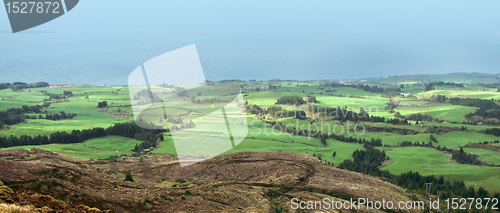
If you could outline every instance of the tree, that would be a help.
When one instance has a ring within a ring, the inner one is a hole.
[[[325,146],[327,146],[327,139],[326,141],[327,137],[326,134],[321,133],[321,139],[320,137],[321,143]]]
[[[427,84],[425,88],[425,92],[426,91],[434,90],[436,88],[431,84]]]
[[[129,170],[126,174],[124,181],[134,182],[132,175]]]
[[[105,101],[101,102],[98,103],[98,108],[104,108],[108,106],[107,102]]]
[[[71,97],[73,96],[73,93],[70,91],[64,91],[63,94],[64,96]]]
[[[432,135],[430,135],[430,140],[436,142],[438,142],[436,138]]]

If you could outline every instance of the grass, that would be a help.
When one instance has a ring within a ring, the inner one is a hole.
[[[287,134],[279,134],[268,125],[248,114],[248,136],[233,147],[228,141],[227,128],[221,120],[213,116],[203,116],[211,111],[211,104],[187,104],[181,101],[173,101],[166,104],[167,113],[178,115],[190,113],[182,117],[184,121],[194,120],[197,127],[176,133],[165,133],[165,141],[160,142],[160,146],[150,152],[155,153],[177,154],[185,152],[179,144],[195,147],[187,150],[189,154],[214,156],[238,152],[300,152],[318,156],[327,161],[337,164],[352,158],[353,151],[364,148],[362,144],[340,142],[332,139],[328,139],[325,147],[318,139]],[[62,94],[66,89],[74,94],[67,102],[53,103],[46,112],[57,112],[76,113],[77,117],[67,120],[54,121],[39,119],[30,119],[0,132],[0,136],[45,135],[58,131],[70,132],[75,129],[88,129],[96,127],[108,127],[116,123],[127,122],[133,119],[129,90],[126,86],[95,86],[78,85],[65,88],[44,88],[26,89],[22,92],[14,92],[10,89],[0,90],[0,111],[24,105],[42,104],[46,96],[39,91],[45,90],[49,93]],[[313,95],[318,99],[316,105],[332,107],[341,107],[348,106],[350,110],[359,111],[359,107],[363,107],[372,115],[393,118],[385,109],[388,99],[382,98],[380,93],[373,93],[354,88],[344,87],[332,88],[320,86],[318,82],[275,81],[271,82],[238,82],[243,87],[266,87],[270,85],[277,85],[277,90],[256,91],[252,89],[242,89],[247,95],[244,99],[250,103],[267,106],[274,105],[279,97],[295,95],[302,97]],[[464,180],[467,184],[483,186],[494,191],[500,191],[499,183],[500,167],[490,167],[459,164],[451,160],[449,155],[433,149],[420,147],[378,147],[386,152],[393,162],[383,168],[395,174],[410,171],[416,171],[423,174],[442,175],[451,180]],[[401,98],[399,103],[409,103],[412,107],[399,107],[395,110],[403,115],[421,113],[452,122],[466,121],[465,115],[474,112],[475,108],[453,105],[446,103],[431,103],[422,100],[438,94],[450,97],[464,97],[500,100],[500,95],[495,89],[478,86],[467,86],[463,88],[449,87],[436,87],[437,90],[423,92],[425,85],[410,85],[425,77],[419,76],[412,78],[398,76],[390,79],[368,79],[388,83],[406,83],[401,92],[413,94],[421,100],[417,100]],[[91,140],[78,144],[54,144],[39,146],[13,147],[8,149],[30,149],[34,147],[60,153],[72,157],[83,159],[102,159],[117,155],[130,155],[132,148],[141,141],[119,137],[110,136]],[[476,132],[491,127],[482,125],[466,125],[467,129],[475,131],[454,131],[439,135],[433,134],[439,142],[434,144],[456,149],[469,143],[497,140],[497,137]],[[430,142],[430,134],[405,135],[383,132],[367,132],[357,135],[352,130],[357,123],[344,123],[344,136],[361,137],[366,139],[381,138],[384,145],[396,146],[403,141],[422,142]],[[462,124],[425,122],[422,126],[417,125],[405,126],[380,123],[361,122],[360,125],[410,129],[422,132],[430,125],[461,128]],[[490,150],[466,148],[466,151],[480,155],[483,161],[500,165],[500,154]],[[307,129],[311,119],[299,120],[292,118],[276,119],[276,121],[297,126],[302,126]],[[203,100],[209,97],[206,91],[189,91],[188,96]],[[147,112],[154,113],[144,119],[158,124],[160,119],[155,115],[156,111],[149,108]],[[211,139],[212,143],[195,143],[194,136]],[[95,109],[100,101],[108,101],[108,109]],[[230,98],[214,87],[213,92],[220,93],[221,100],[229,102]],[[322,124],[332,127],[339,122],[328,118]],[[160,93],[171,89],[152,86],[152,90]],[[214,104],[216,109],[226,106],[224,102]],[[239,120],[235,115],[228,115],[228,120]],[[214,148],[221,143],[227,143],[223,148]],[[321,122],[317,120],[314,124],[321,128]],[[385,87],[398,85],[380,84]],[[346,132],[348,126],[352,135]],[[329,89],[336,90],[331,92],[325,92]],[[332,156],[333,152],[337,153],[336,157]],[[476,79],[477,75],[469,75]]]
[[[421,125],[426,126],[436,126],[445,127],[460,128],[463,126],[467,128],[469,130],[479,131],[487,129],[492,128],[491,126],[481,125],[464,125],[464,124],[442,123],[425,122]]]
[[[424,96],[429,97],[433,96],[434,95],[444,95],[448,97],[474,98],[487,99],[492,99],[499,100],[500,98],[500,93],[496,92],[496,88],[489,88],[469,86],[465,86],[464,89],[460,89],[455,87],[437,87],[436,90],[426,91],[428,92],[423,93]]]
[[[132,110],[126,105],[130,105],[128,89],[121,87],[107,87],[85,86],[74,86],[67,88],[36,88],[29,92],[25,88],[24,92],[12,92],[12,90],[0,90],[0,99],[3,97],[13,97],[12,100],[0,101],[0,111],[15,107],[19,109],[23,105],[33,106],[32,105],[42,104],[43,100],[49,96],[42,95],[41,90],[46,90],[50,93],[57,94],[61,94],[66,90],[72,91],[74,95],[69,102],[53,103],[50,107],[41,111],[54,112],[77,113],[76,117],[72,119],[54,121],[42,119],[28,119],[26,122],[11,126],[8,130],[4,130],[0,131],[0,136],[8,137],[11,135],[15,136],[28,135],[49,135],[54,132],[59,131],[65,131],[70,132],[76,129],[82,130],[97,127],[108,127],[114,124],[129,121],[131,114],[124,114],[124,116],[118,116],[114,115],[118,110],[126,112]],[[100,110],[96,109],[98,102],[106,100],[111,107],[106,110]],[[118,95],[111,93],[119,90]]]
[[[70,157],[82,159],[103,159],[107,158],[111,156],[119,155],[128,155],[132,154],[131,150],[135,147],[136,144],[140,144],[142,142],[137,140],[116,136],[106,136],[108,137],[98,138],[86,141],[84,143],[66,144],[53,144],[33,146],[23,146],[7,148],[8,149],[24,149],[29,150],[32,148],[36,148],[59,153]]]
[[[469,142],[473,143],[487,141],[491,141],[498,140],[498,137],[497,137],[490,135],[474,132],[469,132],[453,131],[455,132],[451,132],[440,135],[435,135],[435,136],[439,143],[438,144],[442,146],[446,146],[450,148],[455,148],[459,146],[463,146],[469,143]]]
[[[355,150],[364,149],[362,144],[352,143],[346,143],[334,140],[327,140],[327,146],[324,146],[319,139],[302,136],[294,136],[287,134],[273,134],[269,126],[266,129],[260,121],[256,121],[253,127],[249,128],[248,136],[240,143],[233,147],[230,145],[224,147],[228,150],[218,150],[213,148],[214,143],[223,144],[228,143],[220,139],[215,140],[211,143],[204,142],[199,144],[200,147],[193,147],[188,153],[195,156],[200,155],[207,155],[207,153],[214,153],[213,156],[239,152],[299,152],[303,153],[321,155],[323,159],[333,163],[338,164],[347,159],[352,159],[352,154]],[[177,145],[181,144],[180,148],[185,149],[186,143],[191,138],[187,135],[180,135],[173,133],[167,133],[164,141],[160,143],[160,147],[153,150],[152,153],[178,154],[176,148],[179,149]],[[337,152],[335,158],[332,156],[333,152]],[[178,136],[175,140],[170,135]]]
[[[500,167],[493,167],[469,165],[456,163],[452,160],[450,155],[444,153],[430,148],[420,147],[405,147],[403,148],[384,148],[387,154],[393,162],[381,169],[390,171],[391,173],[398,174],[411,171],[418,172],[425,175],[443,175],[446,179],[453,180],[463,180],[468,185],[480,187],[481,186],[491,191],[500,192],[500,185],[498,185],[498,177],[500,174]]]
[[[500,165],[500,153],[492,150],[477,148],[464,148],[465,151],[468,152],[476,154],[480,156],[479,160],[483,161],[497,165]]]
[[[71,108],[67,108],[63,109],[59,108],[59,111],[77,113],[76,117],[72,119],[60,120],[56,121],[41,119],[30,119],[26,122],[15,125],[8,130],[0,131],[0,136],[8,137],[11,135],[17,136],[26,135],[49,135],[54,132],[61,131],[71,132],[73,130],[78,130],[89,129],[97,127],[101,127],[105,128],[117,123],[127,122],[129,119],[107,114],[106,112],[100,112],[93,109]]]
[[[362,144],[340,142],[335,140],[327,140],[327,147],[323,146],[318,139],[307,139],[307,137],[291,137],[287,138],[287,136],[273,136],[266,139],[263,137],[247,138],[233,148],[219,153],[221,155],[239,152],[295,152],[306,153],[311,155],[315,154],[317,157],[319,153],[322,159],[333,163],[338,164],[347,159],[352,159],[352,153],[359,149],[364,149]],[[160,142],[160,147],[153,150],[152,153],[176,154],[176,147],[171,137],[166,137],[165,141]],[[333,152],[336,152],[336,157],[332,156]]]
[[[405,116],[406,115],[414,114],[418,113],[430,115],[434,118],[439,118],[447,120],[451,122],[461,122],[465,120],[465,115],[469,114],[474,112],[475,108],[455,105],[450,104],[446,103],[433,103],[422,106],[402,107],[395,108],[397,109],[395,110]]]

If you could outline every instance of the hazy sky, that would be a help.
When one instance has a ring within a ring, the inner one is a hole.
[[[220,80],[233,78],[252,79],[290,78],[317,79],[353,78],[424,73],[475,72],[500,73],[500,1],[328,1],[324,0],[312,1],[239,1],[192,1],[186,0],[170,1],[160,0],[130,1],[82,0],[72,11],[55,20],[24,32],[12,34],[5,10],[0,11],[0,82],[19,80],[29,82],[43,80],[53,83],[92,83],[125,84],[128,76],[133,69],[149,59],[164,53],[187,45],[196,44],[207,78]]]

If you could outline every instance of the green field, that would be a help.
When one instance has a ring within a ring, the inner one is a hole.
[[[142,142],[137,140],[116,136],[109,136],[107,137],[99,138],[86,141],[84,143],[66,144],[54,144],[34,146],[30,146],[12,147],[6,149],[25,149],[29,150],[32,148],[36,148],[59,153],[68,156],[76,158],[85,159],[103,159],[107,158],[111,156],[119,155],[128,155],[132,154],[131,150],[133,149],[136,144],[140,144]]]
[[[461,122],[465,120],[465,115],[474,112],[474,108],[472,107],[459,106],[445,103],[432,103],[434,104],[429,104],[422,106],[404,107],[400,107],[395,110],[403,115],[407,115],[419,113],[424,114],[430,115],[434,118],[438,118],[447,120],[451,122]]]
[[[467,152],[473,153],[478,155],[481,157],[479,158],[482,162],[483,161],[497,165],[500,165],[500,153],[492,150],[476,148],[465,148],[464,150]]]
[[[426,114],[445,122],[427,121],[417,125],[415,121],[410,121],[411,125],[395,125],[383,122],[345,122],[341,124],[336,117],[319,119],[317,115],[309,113],[306,119],[286,118],[276,118],[272,115],[258,116],[247,111],[248,135],[240,143],[225,149],[216,148],[216,144],[228,142],[225,121],[216,116],[203,116],[215,109],[220,109],[234,99],[230,94],[226,94],[217,85],[213,86],[211,92],[219,95],[220,101],[212,103],[208,102],[194,103],[187,100],[191,99],[203,101],[212,97],[205,90],[198,88],[187,93],[187,98],[182,98],[177,95],[166,95],[173,89],[156,86],[150,87],[153,92],[160,94],[160,98],[173,99],[166,102],[165,110],[167,114],[174,115],[186,122],[193,120],[196,126],[179,132],[165,133],[165,139],[150,153],[179,154],[175,143],[190,144],[197,147],[191,154],[196,156],[203,155],[215,156],[238,152],[299,152],[317,156],[324,160],[338,165],[345,160],[352,159],[352,152],[363,148],[363,144],[342,142],[329,138],[324,146],[318,138],[282,133],[272,128],[267,122],[276,122],[312,130],[330,128],[343,128],[341,135],[345,137],[363,138],[368,140],[380,138],[386,147],[376,147],[386,151],[391,160],[388,165],[381,168],[395,174],[412,171],[428,175],[442,175],[451,180],[462,180],[473,186],[480,186],[500,192],[500,167],[460,164],[452,160],[449,154],[429,148],[421,147],[397,147],[404,141],[429,143],[431,134],[437,141],[432,144],[455,149],[470,143],[499,140],[497,137],[479,132],[497,126],[461,124],[469,121],[466,116],[479,108],[432,102],[432,95],[445,95],[449,97],[474,98],[500,100],[500,93],[494,88],[471,84],[463,87],[436,86],[436,90],[424,92],[426,82],[430,81],[430,76],[423,76],[395,77],[379,79],[364,79],[363,84],[385,88],[401,89],[396,94],[399,105],[394,110],[404,116],[417,113]],[[43,94],[42,90],[52,94],[61,94],[65,91],[71,91],[73,96],[65,100],[49,100],[50,106],[43,109],[41,115],[62,111],[77,114],[74,118],[54,121],[43,119],[30,119],[0,130],[0,137],[47,135],[56,132],[91,129],[97,127],[107,128],[117,123],[133,121],[134,117],[131,104],[139,104],[142,100],[130,100],[129,90],[128,86],[103,86],[74,85],[63,88],[51,87],[26,89],[22,91],[0,90],[0,111],[5,111],[10,108],[20,108],[24,105],[32,106],[43,103],[48,96]],[[316,97],[317,102],[311,104],[328,107],[345,107],[358,113],[362,106],[370,115],[383,117],[387,120],[395,117],[386,108],[391,100],[387,94],[349,87],[330,87],[323,85],[332,81],[257,81],[255,82],[235,82],[240,86],[244,96],[244,101],[265,108],[275,105],[278,99],[285,96]],[[82,159],[103,159],[117,155],[133,155],[132,149],[142,141],[115,136],[109,136],[72,144],[55,144],[35,146],[11,147],[7,149],[24,149],[39,148]],[[492,150],[465,148],[465,152],[470,152],[480,156],[479,160],[500,166],[500,154]],[[164,123],[157,114],[160,106],[139,105],[139,109],[145,109],[143,120],[172,128],[173,123]],[[397,132],[352,131],[357,127],[382,127],[394,130],[411,130],[417,133],[405,135]],[[448,77],[460,83],[479,83],[481,78],[475,74],[456,75],[451,73]],[[195,136],[209,138],[212,143],[198,144],[193,143]],[[426,132],[430,126],[440,127],[447,130],[439,134]],[[241,118],[230,112],[227,116],[228,122],[239,122]],[[290,105],[280,105],[290,109],[299,109],[307,105],[298,106]],[[108,103],[108,108],[97,108],[98,103],[104,101]],[[458,131],[463,125],[468,131]],[[39,116],[35,113],[26,113],[31,116]],[[268,89],[270,85],[277,89]],[[137,88],[130,87],[131,92]],[[439,75],[435,79],[439,79],[443,76]],[[336,157],[331,156],[336,151]]]
[[[500,186],[498,183],[498,178],[500,174],[500,167],[493,167],[469,165],[457,163],[451,160],[451,156],[442,152],[433,149],[422,147],[406,147],[402,148],[385,148],[387,155],[391,158],[392,163],[382,168],[396,174],[412,171],[427,175],[441,175],[451,180],[464,180],[466,184],[473,186],[481,186],[493,191],[500,191]]]

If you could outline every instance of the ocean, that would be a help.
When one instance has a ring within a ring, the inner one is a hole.
[[[347,2],[318,0],[310,1],[186,1],[162,1],[158,0],[134,1],[129,0],[115,1],[82,0],[75,8],[63,16],[40,26],[18,33],[12,34],[5,10],[0,10],[0,82],[31,82],[44,81],[54,84],[126,85],[129,74],[138,66],[156,56],[195,43],[207,80],[239,79],[244,80],[294,79],[305,80],[353,79],[413,74],[440,74],[458,72],[500,73],[500,30],[497,26],[500,20],[499,1],[415,1],[409,2],[393,1],[351,1]]]

